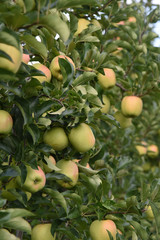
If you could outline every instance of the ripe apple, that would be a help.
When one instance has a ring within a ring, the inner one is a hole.
[[[54,237],[51,233],[51,224],[49,223],[45,223],[43,224],[39,224],[33,227],[31,235],[31,240],[45,240],[43,239],[50,240],[55,240],[56,238],[56,234],[55,232]]]
[[[45,173],[49,173],[53,171],[54,170],[47,165],[49,164],[47,164],[42,161],[43,165],[43,168]],[[50,155],[48,159],[48,163],[51,164],[56,165],[56,161],[54,157]]]
[[[136,145],[136,150],[138,151],[139,155],[145,155],[147,152],[147,146],[146,142],[142,141],[141,144],[143,145]]]
[[[159,153],[159,151],[158,146],[157,146],[153,144],[151,146],[150,144],[147,148],[147,153],[148,157],[153,158],[154,158],[158,157]]]
[[[75,186],[78,180],[78,175],[79,173],[77,165],[74,161],[70,160],[63,160],[65,159],[58,161],[56,165],[60,170],[58,171],[56,171],[65,175],[71,179],[73,181],[67,182],[66,182],[62,180],[57,180],[57,183],[61,185],[62,187],[70,189],[71,188]]]
[[[104,89],[113,88],[111,87],[115,86],[116,82],[116,78],[115,73],[112,69],[106,68],[102,69],[104,70],[104,74],[99,73],[97,74],[97,78],[99,82],[99,83]]]
[[[98,221],[100,220],[95,220],[95,222],[94,220],[90,226],[90,235],[92,239],[93,240],[110,240],[110,235],[109,237],[108,231],[110,232],[113,238],[113,240],[116,240],[116,235],[117,231],[115,223],[111,220],[104,220]]]
[[[34,78],[35,78],[41,82],[41,83],[45,81],[48,82],[52,81],[51,80],[51,73],[49,69],[44,65],[40,63],[36,63],[32,65],[32,66],[38,70],[39,70],[45,74],[45,76],[34,76]]]
[[[59,127],[54,127],[51,129],[46,131],[43,138],[44,142],[49,145],[56,151],[60,151],[67,147],[68,145],[68,138],[63,128]]]
[[[40,167],[38,165],[38,169],[34,169],[29,166],[26,166],[27,170],[27,174],[24,184],[21,186],[21,180],[20,176],[18,176],[16,180],[17,180],[18,185],[20,186],[22,187],[22,189],[29,192],[34,193],[41,190],[45,185],[46,181],[46,178],[44,173]]]
[[[77,30],[74,34],[74,36],[76,36],[80,34],[83,30],[88,28],[88,26],[90,23],[91,22],[83,18],[79,18],[81,19],[78,19],[78,25]]]
[[[4,51],[7,54],[12,58],[12,62],[9,60],[5,58],[1,57],[0,58],[0,68],[3,68],[4,69],[12,72],[15,73],[17,72],[21,64],[22,58],[22,51],[21,47],[19,47],[19,51],[16,47],[2,43],[0,43],[0,50]]]
[[[102,98],[103,104],[104,102],[102,109],[101,107],[101,112],[104,113],[108,113],[110,109],[110,102],[109,98],[105,95],[103,95]]]
[[[4,110],[0,110],[0,134],[7,134],[11,132],[13,125],[13,120],[11,116],[8,112]]]
[[[134,16],[130,16],[126,22],[127,23],[136,23],[136,18]]]
[[[121,110],[124,116],[129,117],[136,117],[140,115],[142,111],[143,106],[143,102],[142,102],[141,98],[140,98],[136,96],[126,96],[122,99],[121,106]]]
[[[146,217],[150,220],[153,220],[154,218],[153,212],[151,206],[148,206],[144,209],[146,210],[145,213]]]
[[[132,119],[130,118],[125,117],[122,113],[121,111],[117,111],[114,115],[115,119],[120,123],[120,127],[123,128],[127,128],[131,126],[132,124]]]
[[[22,57],[22,62],[25,62],[23,63],[28,64],[29,60],[30,62],[30,58],[29,54],[24,54],[23,52]]]
[[[58,56],[57,56],[54,58],[53,59],[51,62],[50,66],[50,70],[52,74],[57,80],[62,81],[63,81],[63,75],[62,75],[59,63],[58,61],[60,57],[61,58],[68,60],[72,65],[75,72],[75,65],[71,58],[67,57],[69,56],[60,55]]]
[[[81,123],[76,127],[71,129],[70,133],[69,134],[69,140],[72,145],[78,152],[82,152],[83,153],[90,150],[95,144],[95,138],[93,133],[90,127],[90,126],[85,123]]]

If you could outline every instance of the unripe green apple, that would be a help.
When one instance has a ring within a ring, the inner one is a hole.
[[[101,107],[101,112],[104,113],[108,113],[110,109],[110,102],[109,98],[105,95],[103,95],[102,98],[104,104],[102,108]]]
[[[8,112],[4,110],[0,110],[0,134],[7,134],[11,132],[13,125],[13,120],[11,116]]]
[[[7,54],[12,58],[12,62],[9,60],[5,58],[1,57],[0,58],[0,68],[3,68],[4,69],[12,72],[15,73],[17,72],[21,64],[22,58],[22,52],[20,46],[19,49],[20,49],[19,51],[16,47],[2,43],[0,43],[0,50],[4,51]]]
[[[76,127],[71,129],[70,133],[69,134],[69,140],[72,145],[78,152],[82,152],[83,153],[90,150],[95,144],[95,138],[93,133],[90,127],[90,126],[85,123],[81,123]]]
[[[104,74],[98,73],[97,76],[98,81],[101,86],[105,89],[111,88],[111,87],[115,86],[116,82],[116,78],[115,73],[112,69],[106,68],[102,69],[104,70]]]
[[[29,192],[34,193],[41,190],[45,185],[46,181],[46,178],[44,173],[40,167],[38,165],[38,169],[34,169],[29,166],[26,166],[27,170],[27,174],[24,184],[22,185],[20,176],[18,176],[16,180],[18,184],[24,191],[28,191]]]
[[[95,169],[100,169],[105,167],[105,161],[102,159],[98,159],[100,160],[96,160],[95,163]]]
[[[73,181],[67,182],[66,182],[62,180],[57,180],[57,183],[61,185],[62,187],[70,189],[71,188],[75,186],[78,180],[78,175],[79,173],[77,165],[74,161],[70,160],[62,160],[58,161],[56,165],[60,170],[58,171],[56,171],[65,175],[71,179]]]
[[[147,153],[147,144],[144,141],[140,143],[142,143],[142,145],[136,145],[136,149],[138,151],[139,155],[145,155]],[[143,145],[143,146],[142,146]]]
[[[24,54],[23,52],[22,57],[22,62],[25,62],[23,63],[28,64],[29,60],[30,62],[30,58],[29,54]]]
[[[148,162],[147,162],[142,165],[143,171],[149,171],[151,168],[151,164]]]
[[[146,217],[150,220],[153,220],[154,218],[153,212],[151,206],[148,206],[144,209],[146,210],[145,213]]]
[[[150,144],[147,148],[147,153],[148,157],[153,158],[154,158],[158,157],[159,153],[159,151],[158,146],[157,146],[153,144],[151,146]]]
[[[68,145],[68,138],[63,128],[59,127],[54,127],[51,129],[46,131],[43,138],[44,142],[49,145],[56,151],[60,151],[67,147]]]
[[[116,240],[116,235],[117,231],[115,223],[111,220],[95,220],[95,222],[94,220],[90,226],[90,235],[92,239],[93,240],[111,240],[109,235],[108,232],[108,230],[111,234],[113,238],[113,240]]]
[[[46,163],[42,162],[43,164],[43,168],[45,173],[49,173],[53,171],[53,169],[49,167]],[[54,157],[50,155],[48,159],[48,162],[51,164],[56,165],[56,161]]]
[[[141,98],[140,98],[136,96],[126,96],[122,99],[121,106],[121,110],[124,116],[129,117],[136,117],[140,115],[142,111],[143,106],[143,102],[142,102]]]
[[[114,115],[115,119],[120,123],[120,127],[123,128],[127,128],[131,126],[132,124],[132,119],[130,118],[125,117],[122,113],[123,112],[117,111]]]
[[[51,73],[49,69],[44,65],[40,63],[36,63],[32,65],[32,66],[38,70],[39,70],[45,74],[45,76],[34,76],[34,78],[35,78],[41,82],[41,83],[47,81],[45,82],[50,82],[51,80]]]
[[[51,233],[51,225],[50,223],[46,223],[44,224],[39,224],[33,227],[31,235],[31,240],[55,240],[56,238],[56,234],[54,234],[54,237]]]
[[[60,55],[58,56],[57,56],[54,58],[53,59],[51,62],[50,66],[50,70],[52,74],[57,80],[62,81],[63,81],[63,75],[62,75],[59,63],[58,59],[59,61],[59,57],[60,58],[68,60],[72,65],[74,69],[75,72],[75,65],[71,58],[67,57],[69,56]]]
[[[78,25],[77,30],[74,34],[74,36],[76,36],[80,34],[83,30],[88,28],[88,26],[90,23],[91,22],[83,18],[79,18],[81,19],[78,19]]]

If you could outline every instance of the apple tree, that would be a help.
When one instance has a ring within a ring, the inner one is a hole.
[[[158,36],[153,29],[160,17],[159,6],[149,1],[133,1],[129,4],[126,0],[121,1],[113,0],[1,0],[0,9],[0,239],[47,240],[53,239],[60,240],[139,240],[160,240],[160,165],[159,161],[160,137],[159,123],[160,119],[160,48],[154,45],[154,41]]]

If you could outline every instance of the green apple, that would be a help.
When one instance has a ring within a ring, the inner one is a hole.
[[[5,188],[2,188],[2,191],[1,196],[9,201],[14,201],[16,200],[16,196],[14,195],[10,192],[8,190],[12,189],[16,189],[18,187],[17,184],[16,179],[14,178],[10,180],[5,186]]]
[[[57,180],[57,183],[63,187],[69,189],[75,186],[78,180],[78,177],[79,173],[77,165],[74,161],[70,160],[66,160],[62,159],[63,160],[58,161],[56,165],[60,170],[58,171],[56,171],[65,175],[71,179],[73,181],[67,182],[66,182],[62,180]]]
[[[95,169],[100,169],[105,167],[105,161],[102,159],[98,159],[100,160],[96,160],[95,163]]]
[[[7,134],[11,132],[13,125],[13,120],[11,116],[8,112],[4,110],[0,110],[0,134]]]
[[[54,127],[51,129],[46,131],[43,137],[44,142],[49,145],[56,151],[60,151],[64,149],[68,146],[68,138],[63,128],[59,127]]]
[[[41,190],[45,185],[46,181],[46,178],[44,173],[42,169],[38,166],[38,169],[34,169],[29,166],[26,166],[27,170],[27,174],[24,184],[21,183],[21,179],[19,175],[16,180],[19,186],[21,186],[22,190],[27,191],[33,193],[34,193]]]
[[[69,61],[72,65],[75,72],[75,65],[71,58],[67,57],[69,56],[60,55],[58,56],[57,56],[54,58],[53,59],[51,62],[50,66],[50,70],[52,74],[57,80],[62,81],[63,81],[63,75],[62,75],[59,63],[59,58],[62,58]]]
[[[103,95],[102,98],[103,104],[104,102],[102,109],[101,107],[101,112],[104,113],[108,113],[110,109],[110,102],[109,98],[105,95]]]
[[[116,82],[116,78],[115,73],[113,70],[114,69],[105,68],[103,69],[104,73],[105,74],[98,73],[97,76],[98,81],[101,86],[105,89],[111,88],[115,86]]]
[[[145,143],[144,141],[140,143],[143,145],[136,145],[136,150],[138,151],[139,155],[145,155],[147,152],[147,146],[146,141]]]
[[[113,238],[113,240],[116,240],[116,236],[117,230],[115,223],[111,220],[96,220],[92,222],[90,226],[90,235],[92,239],[93,240],[111,240],[109,235],[108,232],[109,231]]]
[[[154,218],[153,212],[151,206],[147,206],[145,209],[145,213],[146,217],[150,220],[153,220]]]
[[[7,229],[1,228],[0,231],[0,239],[3,240],[19,240],[21,239],[15,236],[15,235],[10,233]]]
[[[36,63],[32,65],[33,67],[42,72],[46,75],[44,76],[34,76],[34,78],[35,78],[41,82],[41,83],[47,81],[45,82],[50,82],[51,80],[51,73],[49,69],[44,65],[40,63]]]
[[[143,102],[142,102],[141,98],[140,98],[136,96],[126,96],[122,99],[121,106],[121,110],[124,116],[129,117],[136,117],[140,115],[142,111],[143,106]]]
[[[74,35],[75,36],[79,35],[83,30],[87,29],[89,24],[90,24],[90,21],[87,20],[83,18],[79,18],[81,19],[78,19],[78,25],[77,30]],[[93,23],[94,25],[94,22]]]
[[[16,47],[2,43],[0,43],[0,50],[4,51],[7,54],[12,58],[12,62],[9,60],[5,58],[1,57],[0,58],[0,68],[3,68],[4,69],[12,72],[15,73],[17,72],[21,64],[22,58],[22,52],[21,47],[19,47],[19,51]]]
[[[152,144],[153,145],[149,145],[147,148],[147,153],[148,157],[153,159],[154,158],[158,157],[159,153],[159,150],[157,145]]]
[[[43,167],[45,173],[49,173],[53,171],[53,169],[49,167],[49,165],[48,164],[50,164],[56,165],[56,161],[54,157],[50,155],[48,159],[47,158],[48,162],[49,163],[47,164],[45,163],[42,161]]]
[[[30,62],[30,58],[29,54],[24,54],[23,52],[22,57],[22,62],[26,64],[28,64],[29,60]]]
[[[114,115],[115,119],[120,123],[120,127],[123,128],[127,128],[131,126],[132,124],[132,119],[130,118],[125,117],[122,113],[121,111],[117,111]]]
[[[56,238],[56,234],[54,234],[54,237],[51,233],[51,224],[49,223],[45,223],[43,224],[39,224],[33,227],[31,235],[31,240],[55,240]]]
[[[90,126],[85,123],[81,123],[76,127],[71,129],[70,133],[69,134],[69,140],[72,145],[78,152],[82,152],[83,153],[90,150],[95,144],[95,138],[93,133],[90,127]]]

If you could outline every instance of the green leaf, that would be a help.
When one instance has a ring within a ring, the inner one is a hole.
[[[13,62],[12,58],[5,52],[1,50],[0,51],[0,57],[6,58],[7,59],[12,62]]]
[[[152,202],[150,202],[150,205],[155,219],[156,227],[157,234],[160,234],[160,209]]]
[[[6,31],[1,31],[0,34],[0,43],[2,43],[16,47],[18,49],[20,49],[20,46],[17,40],[14,35],[13,35],[10,33]]]
[[[90,81],[96,77],[96,74],[93,72],[85,72],[82,74],[73,81],[73,86],[81,85],[82,84],[86,83]]]
[[[0,239],[3,240],[21,240],[15,236],[16,235],[11,234],[8,230],[4,229],[0,229]]]
[[[142,240],[148,240],[149,239],[148,236],[146,229],[143,228],[143,226],[141,226],[138,222],[134,221],[130,221],[130,224],[134,227],[136,232],[140,237]]]
[[[85,35],[83,36],[77,39],[79,40],[75,41],[78,43],[79,42],[99,42],[100,40],[95,36],[87,35]]]
[[[88,168],[80,164],[77,164],[79,169],[83,172],[87,174],[93,175],[98,173],[99,171],[98,170],[94,170],[90,168]]]
[[[28,124],[30,123],[32,118],[31,119],[31,115],[29,107],[29,102],[26,100],[21,98],[17,98],[15,104],[17,105],[21,112],[24,119],[24,125]]]
[[[92,5],[92,8],[96,3],[96,1],[94,0],[58,0],[58,2],[56,6],[58,9],[65,9],[71,7],[76,7],[78,6],[79,8],[79,5]]]
[[[8,221],[9,221],[10,217],[11,217],[10,213],[0,211],[0,224],[2,224]]]
[[[0,212],[5,212],[10,214],[10,218],[23,217],[33,216],[35,215],[31,212],[25,209],[21,208],[9,208],[5,210],[0,210]]]
[[[31,234],[31,227],[29,223],[21,217],[15,217],[17,218],[12,218],[12,219],[4,223],[3,226],[9,228],[17,230],[23,231],[29,234]]]
[[[66,42],[68,40],[70,33],[70,31],[68,25],[59,17],[57,13],[53,13],[55,14],[50,14],[41,18],[39,24],[47,28],[50,32],[54,33],[54,32],[58,33],[63,41]]]
[[[28,124],[26,128],[31,135],[33,140],[34,145],[35,144],[38,142],[40,135],[39,128],[34,124],[30,124],[29,126]]]

